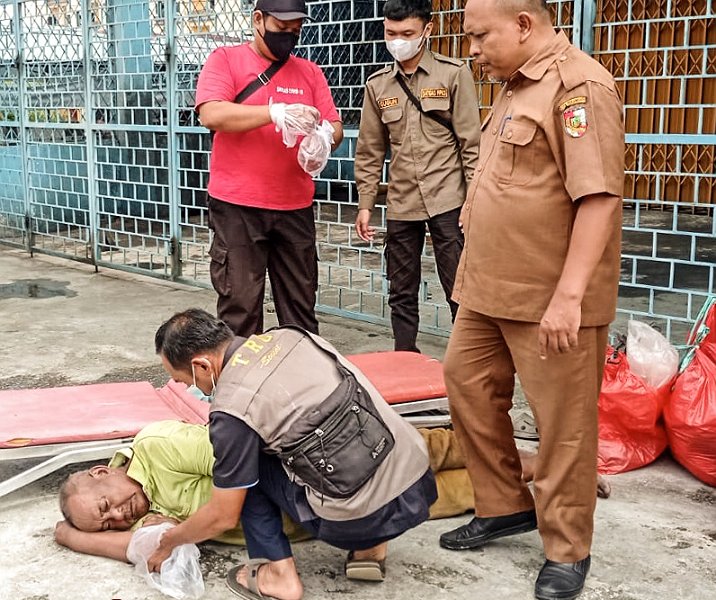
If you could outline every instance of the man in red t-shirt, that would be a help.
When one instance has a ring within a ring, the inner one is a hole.
[[[229,324],[236,334],[245,337],[263,331],[263,304],[266,270],[269,275],[279,324],[295,324],[315,333],[319,331],[314,309],[318,277],[313,202],[314,186],[312,178],[298,163],[299,144],[289,148],[283,140],[297,134],[299,142],[323,121],[328,121],[334,128],[332,150],[341,143],[343,136],[342,124],[323,73],[315,63],[290,55],[299,37],[304,18],[308,17],[304,0],[258,0],[252,18],[255,39],[250,43],[217,49],[210,55],[199,77],[195,105],[203,125],[215,132],[210,164],[209,195],[209,225],[214,234],[210,250],[212,283],[218,294],[217,310],[219,318]],[[260,86],[240,103],[234,101],[237,95],[266,71],[273,63],[285,61],[265,85]]]

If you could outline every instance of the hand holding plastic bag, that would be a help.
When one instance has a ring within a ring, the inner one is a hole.
[[[628,330],[626,346],[626,352],[631,372],[640,377],[650,386],[658,388],[667,383],[675,376],[678,370],[679,362],[678,352],[663,335],[648,325],[631,319],[628,324]]]
[[[160,574],[150,573],[147,566],[147,562],[159,545],[160,539],[165,531],[175,526],[171,523],[165,522],[158,525],[143,527],[134,532],[127,549],[127,559],[135,565],[135,571],[146,580],[150,586],[169,596],[178,600],[191,600],[200,598],[205,590],[203,579],[199,565],[199,548],[193,544],[186,544],[174,548],[170,556],[162,565]]]
[[[314,131],[305,137],[300,144],[297,157],[299,164],[305,172],[314,177],[318,175],[325,167],[329,158],[333,141],[334,128],[329,121],[324,120],[320,126],[316,127]]]
[[[270,117],[276,128],[276,132],[280,131],[285,145],[290,148],[294,147],[297,141],[298,136],[307,136],[316,130],[320,117],[320,112],[314,107],[302,104],[296,104],[274,103],[270,100],[269,109]]]

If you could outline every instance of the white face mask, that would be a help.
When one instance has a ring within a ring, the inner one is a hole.
[[[210,403],[213,401],[215,395],[216,389],[216,384],[214,378],[213,373],[211,373],[212,388],[211,394],[206,394],[196,385],[196,381],[194,365],[192,364],[193,385],[187,387],[187,391],[192,395],[201,401],[204,401]]]
[[[403,62],[414,58],[419,52],[425,39],[424,34],[419,37],[419,38],[407,40],[400,38],[393,40],[386,40],[386,47],[395,60],[399,62]]]
[[[187,392],[199,400],[210,403],[213,401],[213,395],[207,395],[199,388],[195,385],[192,385],[187,388]]]

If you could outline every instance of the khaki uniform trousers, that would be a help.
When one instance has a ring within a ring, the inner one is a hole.
[[[602,375],[608,326],[580,328],[578,348],[561,355],[550,354],[544,361],[538,355],[538,324],[497,319],[460,307],[446,353],[444,367],[452,420],[473,486],[476,516],[495,517],[535,509],[547,559],[559,562],[575,562],[589,555],[592,538],[597,476],[597,403]],[[511,406],[516,372],[541,432],[534,481],[534,498],[521,477],[521,464],[513,437],[513,428],[508,412]]]

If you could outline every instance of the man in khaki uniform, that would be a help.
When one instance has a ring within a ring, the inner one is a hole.
[[[621,207],[624,171],[624,137],[622,105],[611,74],[553,30],[544,0],[468,0],[463,27],[471,42],[470,53],[490,77],[504,84],[483,127],[482,149],[463,213],[466,240],[452,297],[460,306],[445,358],[445,375],[453,420],[474,488],[476,517],[468,524],[441,536],[441,546],[455,550],[478,547],[494,538],[534,529],[538,524],[547,559],[538,576],[534,592],[538,599],[573,599],[581,592],[590,564],[597,471],[597,401],[601,380],[608,326],[615,314],[620,262]],[[509,416],[516,372],[540,429],[540,446],[534,480],[534,498],[520,477],[520,465]]]
[[[375,204],[386,154],[390,149],[386,248],[387,276],[390,281],[389,303],[396,350],[419,351],[416,345],[419,317],[418,293],[421,275],[421,258],[427,225],[431,236],[438,274],[454,319],[458,305],[450,299],[463,242],[458,217],[477,158],[480,132],[478,106],[472,73],[462,62],[433,53],[427,49],[427,40],[432,29],[430,0],[387,0],[384,9],[386,45],[396,61],[375,73],[367,81],[355,160],[355,175],[359,196],[359,210],[356,221],[356,233],[366,242],[374,239],[374,229],[368,223]]]

